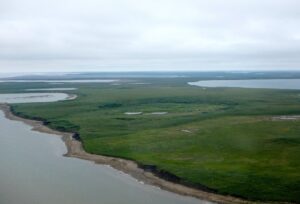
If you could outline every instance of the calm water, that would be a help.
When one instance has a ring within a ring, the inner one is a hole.
[[[203,87],[231,87],[252,88],[257,88],[278,89],[300,89],[300,79],[266,79],[262,80],[212,80],[206,81],[190,82],[187,84]]]
[[[32,131],[30,127],[19,121],[12,121],[5,118],[3,112],[0,112],[0,204],[7,204],[93,204],[183,204],[210,203],[189,197],[186,197],[171,193],[152,186],[142,184],[131,177],[123,173],[103,165],[97,165],[91,162],[72,158],[68,158],[61,156],[66,152],[66,148],[59,136]]]
[[[58,101],[67,100],[69,96],[68,94],[62,93],[17,93],[15,94],[0,94],[0,103],[24,103],[43,102],[54,102]]]

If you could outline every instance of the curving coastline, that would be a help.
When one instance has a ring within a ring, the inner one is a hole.
[[[77,158],[87,160],[94,162],[98,164],[103,164],[108,165],[114,168],[130,175],[138,180],[150,185],[158,186],[162,189],[170,191],[178,194],[195,197],[201,199],[219,203],[255,203],[253,202],[230,196],[221,195],[211,192],[209,192],[186,186],[170,181],[172,178],[168,179],[167,177],[171,175],[163,175],[156,172],[152,173],[154,167],[145,165],[140,165],[133,161],[124,159],[92,154],[85,152],[80,141],[76,138],[76,134],[72,133],[61,132],[51,129],[46,126],[40,121],[25,119],[13,114],[8,104],[0,104],[0,108],[5,114],[6,118],[13,120],[21,121],[26,124],[31,126],[33,130],[61,136],[67,148],[67,152],[64,156]]]

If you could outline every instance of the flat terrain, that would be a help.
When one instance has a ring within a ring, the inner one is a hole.
[[[18,114],[25,117],[47,121],[48,126],[63,131],[73,131],[79,133],[86,151],[91,153],[125,158],[134,160],[141,164],[155,166],[160,170],[166,171],[178,177],[179,182],[201,188],[206,187],[222,194],[229,194],[253,200],[284,201],[300,202],[300,120],[298,116],[288,119],[279,116],[300,115],[300,91],[294,90],[278,90],[227,88],[202,88],[189,86],[185,82],[198,80],[185,78],[153,79],[144,79],[123,79],[118,85],[106,84],[63,84],[58,85],[43,83],[0,83],[0,92],[22,92],[26,89],[37,88],[74,87],[79,89],[65,92],[78,94],[77,100],[52,103],[27,104],[13,105],[13,110]],[[125,114],[125,113],[143,112],[140,114]],[[160,115],[156,112],[167,112]]]

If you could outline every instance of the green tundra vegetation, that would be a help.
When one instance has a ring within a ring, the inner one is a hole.
[[[17,104],[12,105],[14,112],[22,116],[47,121],[47,125],[58,130],[78,132],[86,151],[92,153],[130,159],[144,165],[153,165],[159,170],[168,172],[179,178],[179,182],[197,187],[206,187],[221,194],[228,194],[252,200],[269,201],[281,201],[300,202],[300,120],[286,120],[274,116],[300,115],[300,91],[294,90],[249,89],[233,88],[204,88],[189,86],[186,82],[197,79],[168,78],[170,79],[124,79],[120,81],[120,85],[104,84],[99,83],[52,85],[45,83],[2,83],[0,92],[22,92],[25,88],[58,87],[77,87],[78,90],[68,92],[78,94],[77,100],[51,103]],[[129,115],[125,112],[141,112],[143,114]],[[151,114],[154,112],[167,112],[167,114]],[[148,84],[135,84],[131,82],[144,82]]]

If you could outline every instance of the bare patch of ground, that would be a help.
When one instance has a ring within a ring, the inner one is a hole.
[[[128,115],[139,115],[143,113],[141,112],[126,112],[123,114]]]
[[[183,129],[180,131],[187,133],[192,133],[192,131],[187,129]]]
[[[288,116],[285,115],[281,116],[276,116],[272,117],[272,120],[275,121],[283,121],[288,120],[286,121],[300,120],[300,115],[292,115]]]

